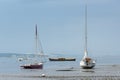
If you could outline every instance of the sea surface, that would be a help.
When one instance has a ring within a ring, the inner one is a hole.
[[[96,65],[95,68],[91,69],[89,69],[85,70],[80,68],[79,63],[82,58],[82,56],[77,54],[78,55],[63,55],[55,54],[51,56],[52,55],[49,55],[45,57],[44,68],[41,70],[37,69],[31,70],[33,69],[24,69],[20,67],[20,66],[24,64],[29,63],[34,59],[34,55],[30,54],[26,54],[4,53],[0,53],[0,80],[2,76],[2,79],[4,80],[3,77],[4,76],[17,76],[21,77],[26,76],[26,77],[35,76],[33,77],[38,76],[42,76],[42,74],[45,74],[47,76],[120,76],[120,65],[119,56],[99,56],[95,57],[96,61]],[[48,58],[50,57],[69,57],[76,58],[76,61],[49,61]],[[30,58],[29,60],[25,60],[21,61],[17,60],[20,58],[24,58],[22,57],[26,58]]]

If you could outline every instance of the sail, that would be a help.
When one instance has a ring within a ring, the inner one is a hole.
[[[37,25],[36,23],[35,30],[35,34],[37,38]]]
[[[43,55],[44,52],[43,51],[42,45],[40,40],[39,37],[37,28],[37,24],[36,23],[35,30],[35,34],[36,46],[36,54]]]
[[[36,54],[35,52],[36,56],[36,57],[40,57],[40,61],[42,62],[46,62],[45,59],[45,57],[42,46],[41,41],[40,42],[38,31],[37,25],[36,23],[35,30],[35,36],[36,48]]]

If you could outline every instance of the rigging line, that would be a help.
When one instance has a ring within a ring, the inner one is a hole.
[[[35,31],[36,37],[36,52],[39,48],[39,51],[37,53],[40,51],[40,55],[43,55],[44,52],[43,51],[42,45],[40,39],[39,40],[39,35],[37,29],[37,24],[36,27],[36,33]]]

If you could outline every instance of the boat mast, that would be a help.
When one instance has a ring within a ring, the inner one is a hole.
[[[85,6],[85,50],[84,55],[85,53],[84,57],[87,57],[88,56],[87,45],[87,3]]]
[[[36,53],[37,55],[40,51],[40,55],[43,55],[43,50],[41,44],[41,40],[40,42],[37,29],[37,25],[36,23],[35,30],[35,34],[36,46]],[[38,50],[38,48],[39,48],[39,49]]]
[[[38,46],[37,48],[37,25],[36,23],[35,30],[35,43],[36,49],[35,47],[36,55],[38,53],[37,50]]]

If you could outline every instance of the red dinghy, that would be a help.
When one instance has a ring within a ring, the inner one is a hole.
[[[36,63],[32,64],[26,64],[20,67],[23,67],[25,69],[42,69],[43,67],[43,63]]]

